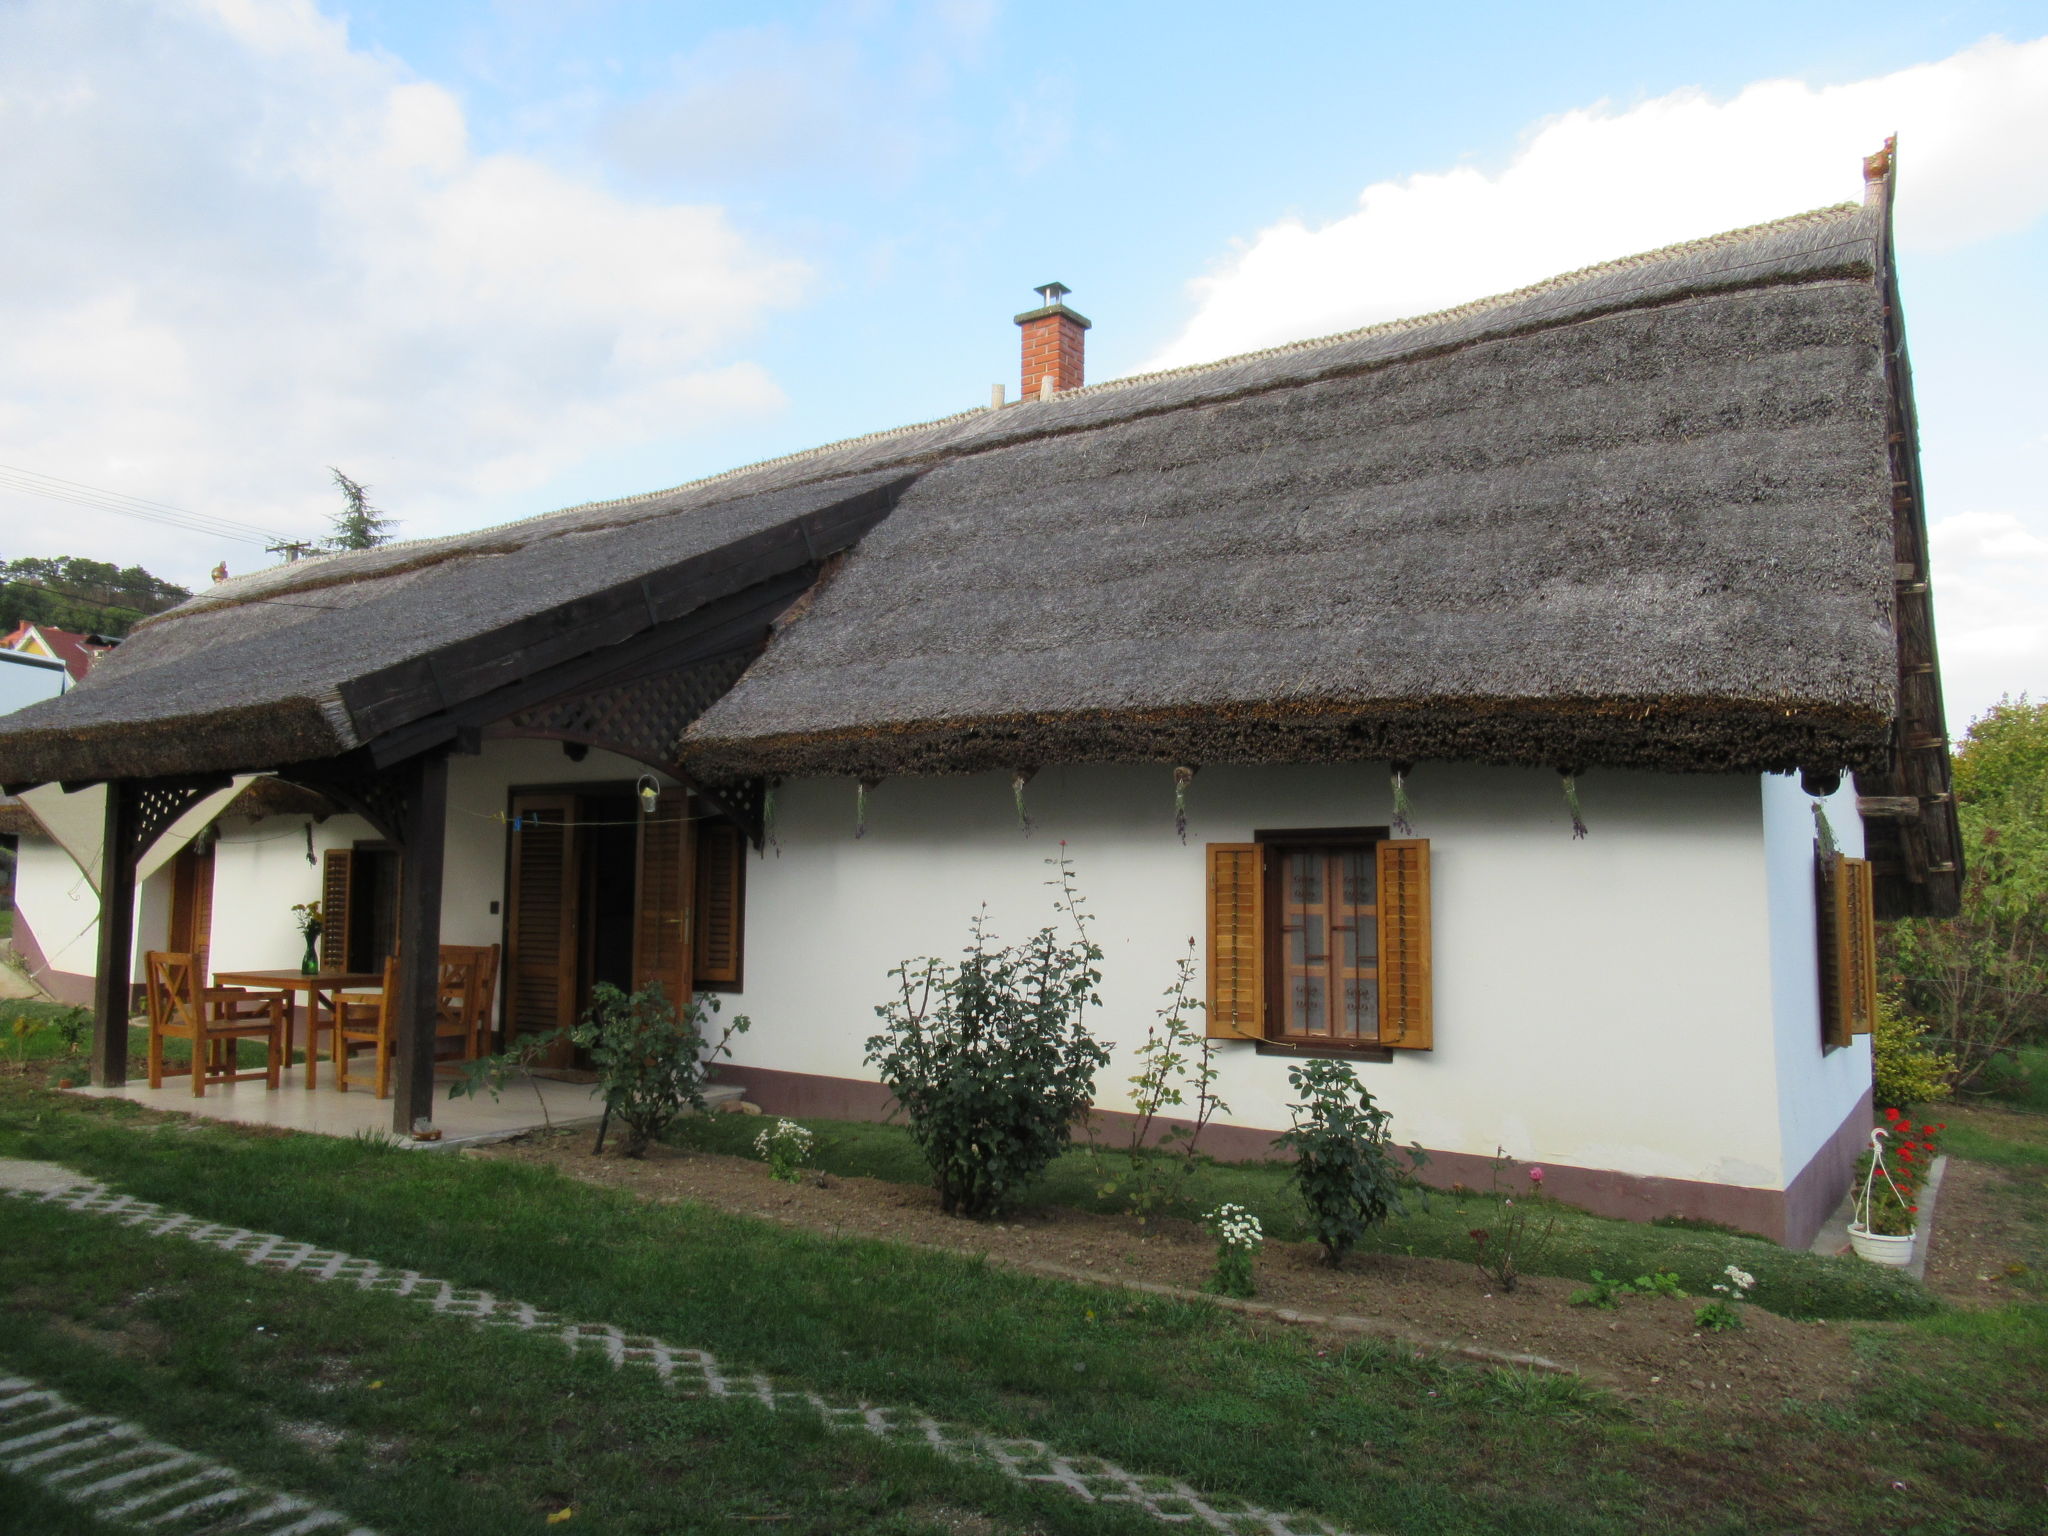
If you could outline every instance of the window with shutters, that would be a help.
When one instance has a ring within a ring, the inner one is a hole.
[[[1251,1038],[1281,1048],[1366,1054],[1432,1047],[1430,1000],[1428,846],[1422,839],[1390,839],[1382,828],[1258,832],[1255,843],[1209,845],[1208,1029],[1212,1037]]]

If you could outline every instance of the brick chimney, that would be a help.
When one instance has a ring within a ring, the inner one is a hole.
[[[1092,322],[1061,302],[1070,289],[1055,281],[1037,288],[1045,303],[1014,318],[1022,330],[1022,399],[1049,398],[1050,394],[1081,387],[1084,381],[1085,333]]]

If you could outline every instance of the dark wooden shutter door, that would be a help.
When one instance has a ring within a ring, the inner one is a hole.
[[[668,1000],[680,1013],[694,993],[691,898],[694,889],[693,828],[685,798],[679,793],[666,796],[656,813],[642,816],[638,830],[637,877],[633,970],[636,987],[659,981]]]
[[[745,840],[739,829],[727,820],[717,819],[697,823],[697,877],[694,985],[700,989],[738,992],[743,981]]]
[[[507,1035],[546,1033],[573,1022],[576,1004],[576,870],[575,798],[567,795],[525,795],[513,797],[505,1001]]]
[[[1209,1038],[1259,1038],[1265,1031],[1263,860],[1260,844],[1207,844],[1208,876],[1207,909],[1208,947],[1208,988],[1205,1031]]]
[[[354,868],[353,850],[336,848],[325,851],[323,860],[321,899],[322,931],[319,942],[319,958],[323,969],[341,971],[348,970],[348,944]]]
[[[1377,844],[1380,1003],[1380,1044],[1401,1049],[1431,1049],[1433,1045],[1430,861],[1427,839],[1392,839]]]
[[[189,846],[179,851],[173,863],[168,947],[173,952],[193,954],[202,984],[210,977],[210,923],[214,866],[213,848],[210,844],[202,853]]]

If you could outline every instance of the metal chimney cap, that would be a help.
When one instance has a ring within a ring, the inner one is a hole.
[[[1049,307],[1060,303],[1064,296],[1072,291],[1065,285],[1057,281],[1038,286],[1035,290],[1041,297],[1045,305]]]

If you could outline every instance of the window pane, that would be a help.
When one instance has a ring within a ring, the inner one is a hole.
[[[1317,1035],[1328,1034],[1325,982],[1321,976],[1313,973],[1302,973],[1292,981],[1289,1027],[1291,1033]]]
[[[1376,1040],[1378,1032],[1378,983],[1376,979],[1350,978],[1344,983],[1344,1002],[1343,1033],[1352,1038]]]
[[[1376,855],[1372,846],[1328,846],[1288,848],[1280,853],[1279,886],[1281,905],[1277,950],[1280,963],[1280,1028],[1292,1036],[1372,1041],[1378,1038]]]
[[[1346,906],[1357,907],[1374,905],[1375,900],[1376,862],[1372,849],[1346,850],[1341,856],[1342,901]]]

